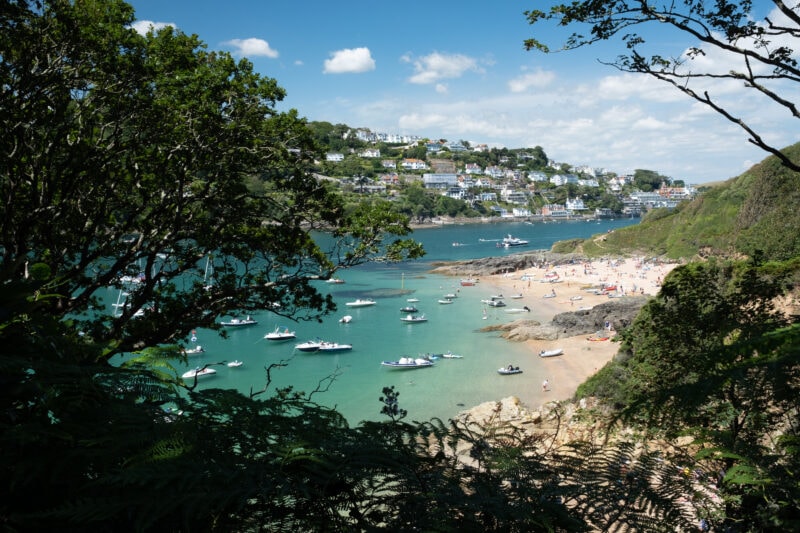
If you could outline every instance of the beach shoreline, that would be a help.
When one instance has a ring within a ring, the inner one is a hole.
[[[508,314],[508,323],[518,318],[535,320],[543,324],[549,323],[557,314],[589,308],[614,298],[623,298],[633,295],[655,295],[660,289],[662,280],[677,265],[645,260],[641,257],[585,261],[558,265],[546,265],[495,275],[481,276],[480,283],[490,288],[493,294],[502,294],[506,298],[517,297],[505,300],[508,307],[518,308],[526,306],[531,310],[523,315]],[[553,340],[524,340],[532,357],[540,360],[530,364],[531,370],[518,376],[522,383],[519,400],[532,409],[552,401],[566,401],[573,398],[579,386],[611,360],[617,353],[619,346],[613,339],[616,332],[612,323],[595,333],[560,338]],[[539,352],[563,348],[563,355],[551,357],[539,357]],[[546,391],[542,385],[547,380]]]

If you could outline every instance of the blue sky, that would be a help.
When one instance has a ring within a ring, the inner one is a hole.
[[[543,6],[544,2],[497,1],[473,8],[470,2],[301,2],[178,0],[135,0],[131,2],[141,26],[170,24],[187,34],[196,34],[213,50],[225,50],[237,57],[247,57],[260,74],[274,78],[289,93],[278,109],[294,108],[310,121],[325,121],[390,133],[398,133],[515,148],[541,146],[552,160],[624,173],[646,168],[693,184],[725,179],[738,175],[768,155],[747,142],[746,132],[670,87],[643,76],[627,75],[597,61],[611,61],[625,49],[617,42],[566,53],[525,52],[522,41],[533,36],[557,46],[568,37],[568,30],[528,26],[523,11]],[[738,86],[728,83],[709,87],[744,118],[757,121],[766,140],[782,148],[798,141],[797,121]],[[692,43],[676,35],[653,35],[659,41],[663,55],[679,55]],[[727,59],[712,54],[702,59],[699,67],[728,68]],[[787,86],[780,92],[797,100],[797,87]]]

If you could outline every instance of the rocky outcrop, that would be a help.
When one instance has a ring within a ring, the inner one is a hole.
[[[578,254],[565,254],[555,253],[545,250],[537,250],[516,253],[498,257],[490,257],[459,261],[453,261],[434,263],[432,272],[440,275],[461,276],[485,276],[510,272],[532,268],[542,268],[546,265],[576,264],[587,260],[587,258]]]
[[[542,340],[553,340],[580,335],[591,334],[604,329],[606,322],[610,323],[617,332],[622,331],[630,325],[649,298],[645,296],[630,296],[626,297],[610,299],[609,301],[595,306],[590,309],[566,312],[558,314],[546,325],[533,320],[517,320],[509,323],[484,327],[481,331],[502,331],[501,336],[511,341]]]

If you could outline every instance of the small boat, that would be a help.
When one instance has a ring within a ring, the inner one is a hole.
[[[528,245],[530,243],[526,240],[520,239],[512,236],[510,234],[503,238],[502,242],[497,245],[502,246],[507,248],[511,247],[522,246]]]
[[[290,331],[287,327],[282,328],[278,326],[275,330],[266,334],[264,338],[271,341],[285,341],[297,338],[296,337],[296,333],[294,331]]]
[[[530,312],[530,308],[526,307],[528,306],[523,306],[523,308],[509,308],[504,311],[507,313],[521,313]]]
[[[464,246],[464,244],[459,242],[453,242],[452,245],[454,247]]]
[[[407,302],[412,303],[418,303],[419,301],[419,299],[415,298],[409,298],[408,297]]]
[[[577,296],[571,296],[570,299],[572,301],[577,301],[582,300],[583,297],[579,295],[575,295]]]
[[[408,323],[416,323],[427,322],[427,319],[424,314],[418,315],[408,314],[407,316],[399,318],[402,321]]]
[[[540,351],[539,356],[542,357],[551,357],[561,355],[565,352],[560,348],[556,348],[558,349],[544,350]]]
[[[187,355],[193,355],[197,354],[202,353],[205,351],[201,345],[197,345],[193,348],[189,349],[185,349],[184,352]]]
[[[610,336],[593,336],[587,337],[588,342],[589,341],[605,341],[609,340]]]
[[[507,366],[509,367],[498,368],[497,372],[502,375],[506,375],[521,374],[522,370],[518,367],[514,367],[511,365]]]
[[[346,282],[345,281],[339,278],[331,278],[325,281],[328,283],[333,284],[343,284]]]
[[[463,286],[473,286],[477,284],[479,280],[472,278],[465,278],[460,280],[460,285]]]
[[[375,305],[375,301],[371,299],[357,299],[350,302],[346,302],[345,306],[354,307],[363,307]]]
[[[215,375],[217,370],[208,367],[202,368],[198,367],[194,369],[187,371],[182,376],[183,379],[189,379]]]
[[[411,305],[404,307],[400,309],[401,312],[406,313],[414,313],[418,312],[418,310],[415,306]]]
[[[556,295],[555,291],[550,291],[552,292],[544,295],[543,294],[543,298],[555,298],[556,296]]]
[[[228,362],[227,365],[230,368],[237,368],[242,366],[243,364],[243,362],[238,360],[233,360],[235,361]]]
[[[463,356],[458,354],[454,354],[454,353],[448,351],[448,352],[443,353],[442,352],[441,357],[445,359],[459,359],[463,358]]]
[[[382,361],[380,365],[394,369],[406,369],[425,368],[434,366],[434,362],[429,359],[423,358],[402,357],[396,361]]]
[[[497,299],[499,300],[492,300],[486,303],[490,306],[493,307],[504,307],[506,306],[505,301]]]
[[[339,321],[340,323],[344,323],[347,324],[351,322],[353,317],[350,315],[344,315]]]
[[[330,342],[324,341],[320,343],[318,350],[320,352],[332,353],[335,352],[348,351],[352,349],[352,344],[341,344],[334,342]]]
[[[319,340],[311,340],[295,345],[295,349],[299,351],[306,352],[314,352],[318,351],[323,341]]]
[[[249,315],[244,319],[234,318],[228,321],[224,321],[220,323],[222,326],[229,327],[239,327],[250,326],[258,324],[257,320],[252,319]]]
[[[523,295],[521,293],[517,293],[510,296],[510,298],[515,299],[519,299],[523,298]]]
[[[453,303],[453,299],[447,298],[441,298],[443,299],[439,299],[438,302],[440,304],[444,304],[444,305]]]
[[[457,296],[455,293],[449,293],[444,295],[444,298],[450,299],[454,299],[458,297]]]

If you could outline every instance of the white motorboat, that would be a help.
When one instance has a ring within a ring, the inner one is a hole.
[[[448,352],[443,353],[442,352],[441,357],[445,359],[459,359],[463,358],[463,356],[458,354],[454,354],[454,353],[448,351]]]
[[[408,305],[410,306],[401,307],[400,312],[407,313],[414,313],[418,312],[418,308],[412,305]]]
[[[515,299],[519,299],[523,298],[523,295],[521,293],[517,293],[510,296],[510,298]]]
[[[520,239],[512,236],[510,234],[505,237],[499,245],[507,248],[512,247],[528,245],[530,243],[526,240]]]
[[[363,307],[375,305],[375,301],[371,299],[357,299],[350,302],[346,302],[345,306],[352,307]]]
[[[492,307],[505,307],[506,305],[504,301],[502,300],[496,299],[498,300],[493,299],[493,300],[487,302],[487,306],[488,305]]]
[[[540,357],[551,357],[561,355],[565,352],[560,348],[556,348],[558,349],[544,350],[540,351]]]
[[[434,366],[434,362],[429,359],[423,358],[402,357],[396,361],[382,361],[380,365],[394,369],[406,369],[425,368]]]
[[[343,284],[346,282],[345,281],[339,278],[331,278],[325,281],[328,283],[333,284]]]
[[[185,349],[184,352],[187,355],[195,355],[201,353],[205,351],[201,345],[197,345],[193,348],[189,349]]]
[[[526,306],[521,307],[523,308],[509,308],[505,310],[506,313],[510,313],[512,314],[517,313],[521,313],[530,312],[530,308]]]
[[[507,375],[520,374],[523,372],[522,371],[519,367],[515,367],[511,365],[507,366],[509,367],[498,368],[497,372],[502,375]]]
[[[444,305],[451,304],[453,303],[453,299],[449,298],[443,298],[438,300],[438,303]]]
[[[418,303],[419,301],[419,299],[415,298],[409,298],[408,297],[407,302],[412,303]]]
[[[266,334],[264,338],[271,341],[285,341],[297,338],[296,337],[296,333],[294,331],[290,331],[287,327],[283,327],[277,326],[273,331]]]
[[[348,351],[352,349],[352,344],[339,344],[341,343],[322,341],[318,349],[319,352],[331,353],[336,352]]]
[[[216,374],[216,370],[212,368],[207,367],[203,368],[198,367],[196,368],[185,372],[182,376],[183,379],[190,379],[203,377],[207,376],[211,376]]]
[[[238,327],[251,326],[259,323],[248,315],[245,319],[234,318],[228,321],[224,321],[220,323],[222,326],[229,327]]]
[[[424,314],[418,315],[409,314],[407,316],[399,318],[402,321],[408,323],[417,323],[426,322],[427,320]]]
[[[342,323],[346,324],[351,322],[353,317],[350,315],[345,315],[338,321],[341,323]]]
[[[317,340],[311,340],[295,345],[295,349],[299,351],[306,352],[314,352],[318,351],[321,345],[325,341]]]
[[[230,368],[237,368],[242,366],[243,364],[243,362],[238,360],[233,360],[235,361],[228,362],[227,365]]]

